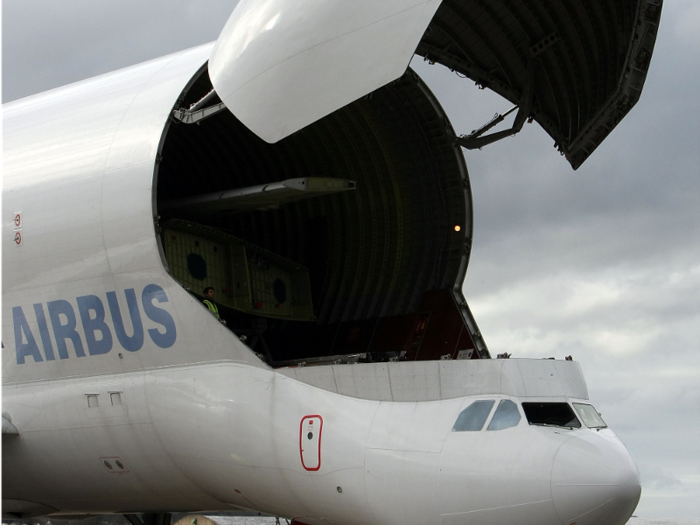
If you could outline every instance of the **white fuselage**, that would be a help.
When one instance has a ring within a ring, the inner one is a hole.
[[[498,379],[479,388],[488,393],[499,382],[508,393],[531,394],[520,398],[496,392],[431,401],[383,401],[362,399],[323,390],[270,370],[224,361],[163,369],[23,385],[6,390],[6,409],[20,408],[30,417],[15,422],[22,429],[21,444],[5,440],[5,498],[38,501],[62,511],[92,513],[178,510],[183,511],[253,509],[310,523],[420,524],[425,523],[507,523],[517,517],[518,523],[546,524],[577,523],[623,523],[639,498],[639,478],[634,462],[612,431],[531,426],[523,415],[516,426],[503,430],[486,430],[460,433],[452,430],[459,413],[476,399],[562,401],[567,397],[532,395],[536,389],[507,386],[537,370],[555,379],[534,381],[535,385],[563,394],[562,383],[579,372],[577,364],[547,361],[453,362],[456,374],[443,374],[446,388],[461,389],[471,373],[486,374]],[[389,373],[395,382],[419,374],[422,363],[391,363]],[[352,376],[375,375],[375,382],[384,381],[374,365],[344,365]],[[87,397],[96,396],[97,402],[91,407]],[[332,372],[341,377],[341,364]],[[111,404],[116,393],[120,404]],[[432,374],[428,363],[424,375]]]
[[[162,137],[179,94],[210,57],[211,46],[204,46],[7,105],[4,111],[5,137],[3,207],[3,415],[20,433],[3,437],[3,506],[6,513],[117,513],[252,509],[312,524],[551,524],[624,523],[639,499],[639,476],[629,453],[610,430],[530,426],[520,404],[523,400],[567,402],[589,398],[576,363],[547,361],[460,361],[370,364],[273,371],[172,278],[164,266],[154,224],[154,187]],[[478,399],[510,399],[518,404],[520,423],[506,430],[452,431],[459,412]]]

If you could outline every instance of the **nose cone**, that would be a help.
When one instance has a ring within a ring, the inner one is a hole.
[[[638,503],[641,493],[639,474],[636,464],[623,444],[608,429],[584,434],[566,441],[557,452],[553,465],[551,486],[554,505],[557,513],[565,525],[587,525],[591,524],[624,525],[632,514]]]

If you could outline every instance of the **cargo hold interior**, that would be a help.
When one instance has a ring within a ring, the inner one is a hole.
[[[226,110],[193,125],[171,119],[165,129],[156,170],[156,201],[164,263],[171,275],[201,301],[204,288],[212,285],[221,316],[236,334],[247,336],[247,344],[275,367],[304,362],[337,362],[340,355],[363,361],[486,358],[490,356],[463,296],[462,287],[471,248],[472,234],[471,192],[466,166],[451,126],[437,100],[410,68],[403,77],[273,145],[262,141]],[[188,85],[175,108],[188,108],[213,90],[205,66]],[[216,96],[208,104],[221,102]],[[231,198],[220,199],[225,191]]]

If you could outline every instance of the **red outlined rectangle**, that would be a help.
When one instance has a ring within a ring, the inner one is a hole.
[[[310,471],[318,471],[321,466],[321,443],[323,423],[323,418],[319,415],[307,415],[302,418],[300,423],[299,440],[299,447],[301,462],[305,470]]]

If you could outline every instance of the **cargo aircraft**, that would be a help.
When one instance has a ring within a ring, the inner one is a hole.
[[[4,105],[2,506],[4,517],[124,514],[134,523],[168,524],[172,512],[255,510],[310,525],[623,525],[635,509],[641,489],[635,460],[592,406],[579,364],[571,360],[492,359],[461,291],[473,239],[471,193],[462,147],[477,148],[518,132],[527,119],[539,123],[576,170],[637,102],[649,67],[661,10],[661,0],[240,0],[217,41]],[[457,135],[433,94],[408,64],[415,54],[454,70],[516,105],[511,128],[495,131],[507,112],[467,136]],[[204,287],[213,287],[221,321],[202,305]]]

